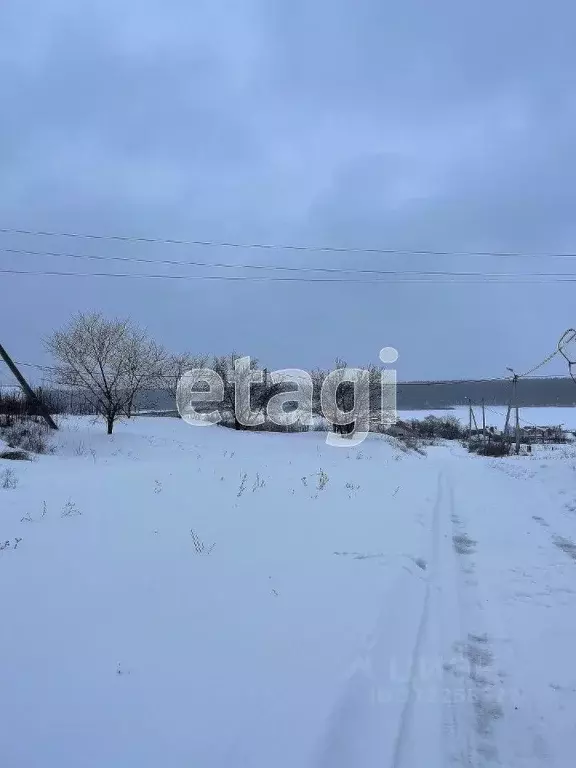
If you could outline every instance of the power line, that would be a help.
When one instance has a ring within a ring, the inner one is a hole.
[[[425,386],[444,385],[467,384],[499,382],[509,382],[511,377],[484,377],[486,378],[464,379],[438,380],[428,380],[398,381],[396,386]],[[53,372],[57,370],[57,367],[40,364],[20,361],[16,365],[35,368],[39,370]],[[557,376],[553,375],[544,375],[542,376],[536,376],[531,378],[537,380],[564,379],[568,380],[568,377]],[[169,375],[164,376],[160,375],[155,378],[175,378]]]
[[[565,358],[568,359],[562,349],[562,344],[565,338],[571,333],[573,334],[570,340],[571,340],[576,336],[576,332],[572,329],[567,329],[558,342],[555,350],[545,357],[542,361],[524,373],[520,374],[514,374],[517,379],[524,378],[529,376],[536,371],[548,364],[557,354],[562,353]],[[572,363],[569,362],[570,375],[573,379],[571,368]]]
[[[543,367],[555,357],[559,352],[559,347],[546,357],[542,361],[526,372],[521,374],[518,374],[518,378],[525,378],[529,376],[536,371]]]
[[[344,268],[314,267],[293,267],[281,265],[238,264],[215,262],[182,261],[166,259],[153,259],[138,257],[99,255],[68,252],[28,250],[24,249],[0,248],[0,252],[18,255],[48,257],[58,257],[91,260],[102,262],[113,261],[117,262],[175,266],[182,267],[186,266],[231,269],[235,270],[244,269],[282,271],[291,272],[345,274],[349,273],[378,275],[387,277],[397,275],[433,276],[486,277],[494,278],[505,277],[509,278],[524,277],[557,277],[576,278],[576,273],[563,273],[537,272],[523,273],[481,272],[437,270],[387,270]]]
[[[512,378],[506,377],[493,377],[491,378],[465,379],[418,381],[397,381],[397,387],[408,386],[422,386],[445,385],[470,384],[474,384],[498,382],[510,382]],[[536,380],[568,380],[567,376],[546,375],[530,377],[529,381]]]
[[[138,243],[220,248],[230,248],[272,250],[282,250],[324,253],[359,253],[385,255],[463,256],[527,258],[559,258],[568,259],[576,257],[576,253],[545,252],[541,253],[505,251],[473,251],[451,250],[377,248],[359,247],[342,247],[322,245],[306,245],[248,242],[244,243],[229,241],[203,240],[195,240],[118,235],[108,235],[74,232],[58,232],[47,230],[36,230],[0,227],[0,234],[40,237],[53,237]]]
[[[292,282],[315,283],[339,283],[346,284],[355,283],[389,285],[394,283],[422,283],[426,284],[443,283],[459,285],[470,283],[479,285],[496,284],[535,284],[572,283],[576,282],[576,274],[572,277],[563,277],[552,276],[552,279],[543,279],[543,276],[525,280],[523,275],[506,276],[507,280],[500,277],[480,274],[477,276],[487,278],[483,280],[475,279],[470,280],[462,279],[455,280],[454,277],[466,277],[466,273],[449,273],[433,272],[427,276],[414,272],[394,271],[389,274],[390,279],[332,278],[281,277],[259,276],[203,275],[182,275],[139,273],[81,272],[72,272],[57,270],[22,270],[3,268],[0,272],[2,274],[69,277],[104,277],[122,279],[178,280],[182,281],[193,280],[227,281],[238,282]],[[414,278],[408,278],[412,274],[417,276]],[[437,274],[440,279],[433,279]],[[521,279],[510,279],[517,277]]]

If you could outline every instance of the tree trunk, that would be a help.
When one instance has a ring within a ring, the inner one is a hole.
[[[114,416],[108,416],[107,419],[107,434],[110,435],[113,433],[114,420]]]
[[[133,408],[135,393],[132,393],[128,398],[124,410],[124,414],[129,420],[132,416],[133,412]]]

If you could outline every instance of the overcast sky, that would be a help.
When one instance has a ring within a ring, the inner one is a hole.
[[[79,309],[132,317],[173,351],[244,352],[273,368],[329,366],[337,355],[353,364],[377,363],[381,346],[396,346],[400,379],[498,376],[509,366],[526,369],[550,352],[563,330],[576,324],[576,283],[525,283],[527,273],[576,273],[575,259],[476,257],[469,251],[576,252],[576,7],[573,2],[382,0],[123,0],[51,0],[5,0],[0,6],[0,227],[176,239],[462,252],[454,257],[237,249],[0,234],[0,269],[244,276],[255,275],[378,279],[366,274],[289,273],[188,267],[5,253],[4,248],[132,258],[349,269],[498,272],[519,275],[508,284],[456,282],[406,284],[394,276],[379,283],[186,281],[0,274],[0,340],[18,361],[46,363],[41,338]]]

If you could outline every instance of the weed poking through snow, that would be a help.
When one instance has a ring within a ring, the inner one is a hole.
[[[27,512],[20,520],[20,522],[34,522],[38,521],[31,517],[31,512]],[[46,501],[43,501],[43,506],[41,514],[40,519],[42,519],[46,516],[47,512],[47,506]]]
[[[237,497],[241,497],[244,492],[246,488],[247,479],[248,477],[246,473],[241,474],[241,480],[239,488],[237,495]]]
[[[10,545],[11,544],[10,540],[7,540],[2,543],[0,543],[0,551],[2,551],[7,550],[11,548]],[[13,548],[11,549],[16,550],[22,539],[21,537],[15,537],[14,542]]]
[[[351,499],[360,488],[360,485],[356,485],[352,483],[348,482],[347,482],[345,487],[348,491],[348,497]]]
[[[18,484],[18,478],[15,472],[10,469],[5,469],[0,475],[0,484],[3,489],[15,489]]]
[[[321,469],[317,475],[318,479],[318,483],[317,487],[319,491],[323,490],[326,486],[329,481],[329,478],[326,472],[325,472]]]
[[[86,455],[86,448],[84,442],[85,441],[80,441],[74,450],[75,455],[81,457],[82,457]]]
[[[279,592],[273,587],[271,587],[271,593],[276,597],[280,596],[279,595]],[[269,580],[272,580],[272,576],[268,576]]]
[[[256,473],[256,479],[254,483],[252,488],[252,492],[256,491],[258,489],[264,488],[266,484],[264,480],[265,479],[260,478],[259,473]]]
[[[193,529],[191,529],[190,534],[192,538],[194,547],[196,553],[200,555],[210,555],[213,550],[215,546],[215,541],[208,548]]]
[[[60,517],[69,517],[81,515],[80,511],[76,505],[72,500],[68,500],[64,506]]]

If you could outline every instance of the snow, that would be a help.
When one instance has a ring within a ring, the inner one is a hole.
[[[105,767],[358,768],[466,765],[523,768],[573,765],[576,673],[572,659],[575,634],[576,450],[566,446],[540,448],[531,456],[492,460],[470,455],[455,443],[428,449],[428,456],[402,452],[394,441],[373,435],[358,448],[329,448],[322,433],[293,434],[241,433],[218,427],[192,427],[177,419],[142,417],[120,426],[111,438],[86,418],[66,419],[55,437],[56,453],[30,462],[0,461],[0,547],[0,601],[4,623],[0,635],[0,713],[3,766]],[[2,488],[2,473],[9,469],[17,476],[16,488]]]

